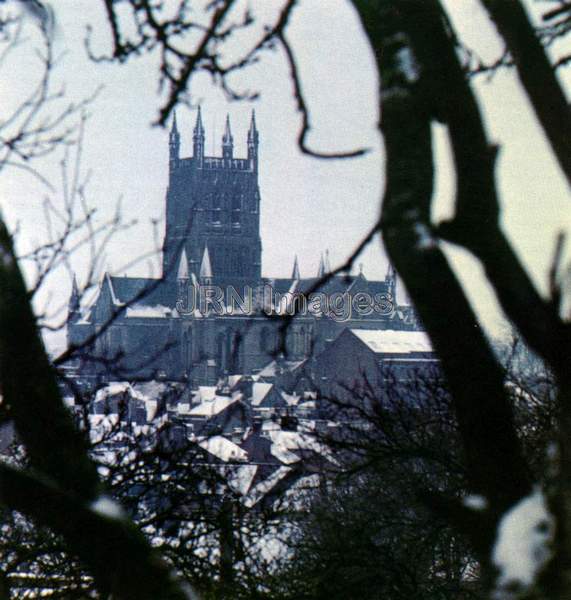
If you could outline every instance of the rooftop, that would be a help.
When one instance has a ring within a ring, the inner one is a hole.
[[[419,331],[381,330],[351,329],[350,332],[363,342],[375,353],[400,354],[408,354],[418,352],[434,352],[427,334]]]

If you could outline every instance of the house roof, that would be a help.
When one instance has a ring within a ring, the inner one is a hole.
[[[235,394],[232,396],[216,396],[212,399],[204,401],[190,410],[188,414],[191,416],[199,417],[212,417],[218,414],[227,408],[227,407],[241,399],[241,394]]]
[[[267,383],[255,382],[252,387],[252,398],[251,402],[253,406],[260,406],[273,387],[273,384]]]
[[[236,460],[245,461],[248,457],[246,451],[236,444],[221,435],[217,435],[212,437],[208,437],[198,443],[199,446],[216,457],[225,462]]]
[[[420,331],[386,330],[350,329],[350,332],[368,346],[372,351],[376,353],[397,354],[401,355],[422,352],[433,352],[432,346],[426,333]]]

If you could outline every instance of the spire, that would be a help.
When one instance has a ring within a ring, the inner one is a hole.
[[[73,322],[77,321],[80,316],[80,298],[76,278],[74,273],[72,283],[72,288],[69,300],[68,307],[68,319]]]
[[[299,268],[297,255],[295,255],[294,260],[294,262],[292,274],[292,279],[296,281],[301,279],[300,278],[300,272]]]
[[[388,280],[392,280],[396,279],[396,271],[393,265],[389,262],[385,279]]]
[[[174,112],[174,116],[172,125],[171,130],[169,136],[169,165],[172,170],[176,166],[179,159],[180,151],[180,135],[178,131],[176,116],[176,112]]]
[[[72,283],[72,288],[69,302],[69,306],[70,310],[78,310],[80,305],[79,296],[79,292],[78,288],[75,274],[74,273]]]
[[[194,137],[200,136],[204,136],[204,129],[202,121],[201,110],[201,106],[199,104],[198,108],[198,111],[194,129],[194,131],[193,129]]]
[[[248,143],[256,143],[259,141],[259,137],[256,125],[255,114],[255,109],[252,110],[250,126],[248,133]]]
[[[331,268],[329,256],[329,251],[327,248],[325,251],[324,270],[325,274],[331,273]]]
[[[201,109],[199,104],[198,112],[193,132],[193,155],[195,159],[201,160],[204,156],[205,134],[204,127],[202,122]]]
[[[256,125],[255,114],[255,110],[252,110],[251,122],[247,137],[248,159],[254,160],[254,168],[257,169],[257,168],[259,137],[258,131]]]
[[[189,279],[188,268],[188,262],[186,253],[185,248],[183,248],[181,254],[180,260],[178,268],[177,279],[180,280],[185,280]]]
[[[213,276],[211,263],[208,248],[206,244],[205,247],[201,263],[199,275],[201,279],[211,279]]]
[[[173,113],[173,121],[171,129],[171,135],[180,133],[178,131],[176,113],[176,109]]]
[[[317,277],[320,278],[324,276],[325,274],[325,265],[323,256],[323,252],[320,257],[319,267],[318,268]]]
[[[222,148],[223,158],[230,159],[233,157],[233,137],[231,131],[229,115],[227,114],[226,118],[225,129],[222,139]]]
[[[397,274],[395,269],[393,265],[389,262],[387,273],[385,279],[389,293],[395,298],[396,296]]]

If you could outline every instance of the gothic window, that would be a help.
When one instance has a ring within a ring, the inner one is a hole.
[[[311,331],[312,330],[308,329],[305,334],[304,345],[304,355],[309,356],[311,352]]]
[[[221,254],[220,248],[216,247],[211,248],[213,249],[208,249],[211,257],[212,267],[214,273],[222,273],[222,266],[221,261],[223,257]]]
[[[248,274],[247,264],[248,265],[249,264],[249,260],[250,252],[248,248],[242,248],[241,253],[241,262],[243,266],[244,274],[243,272],[244,275]]]
[[[236,330],[229,330],[227,339],[228,349],[228,369],[229,373],[234,374],[240,372],[242,360],[242,334]]]
[[[221,223],[222,207],[222,198],[220,194],[214,194],[212,198],[212,216],[211,220],[213,224],[218,225]]]
[[[298,328],[300,329],[296,329],[294,336],[294,345],[296,354],[303,354],[305,349],[305,331],[303,327]]]
[[[193,356],[192,334],[190,331],[185,334],[184,351],[184,362],[185,360],[184,368],[189,369],[192,364]]]
[[[220,374],[224,373],[227,369],[228,365],[227,364],[228,359],[226,343],[226,332],[222,332],[217,335],[216,342],[216,357],[218,364]]]
[[[240,195],[235,195],[232,199],[232,215],[231,217],[233,225],[240,225],[241,221],[241,212],[242,204]]]
[[[260,351],[267,354],[271,355],[275,352],[276,348],[276,332],[268,327],[263,327],[260,334]]]
[[[242,271],[240,257],[238,251],[232,251],[230,254],[230,271],[232,275],[243,275]]]

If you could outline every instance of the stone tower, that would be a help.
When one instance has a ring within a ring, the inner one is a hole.
[[[180,137],[175,117],[169,137],[169,182],[166,198],[166,230],[163,248],[163,277],[168,280],[176,280],[183,249],[188,261],[188,272],[198,277],[203,256],[208,248],[213,280],[258,280],[261,276],[261,241],[259,232],[260,210],[260,195],[258,183],[258,156],[259,136],[253,111],[247,138],[247,158],[234,158],[234,141],[228,116],[221,144],[221,157],[205,157],[205,132],[199,107],[193,134],[193,157],[180,158]]]

